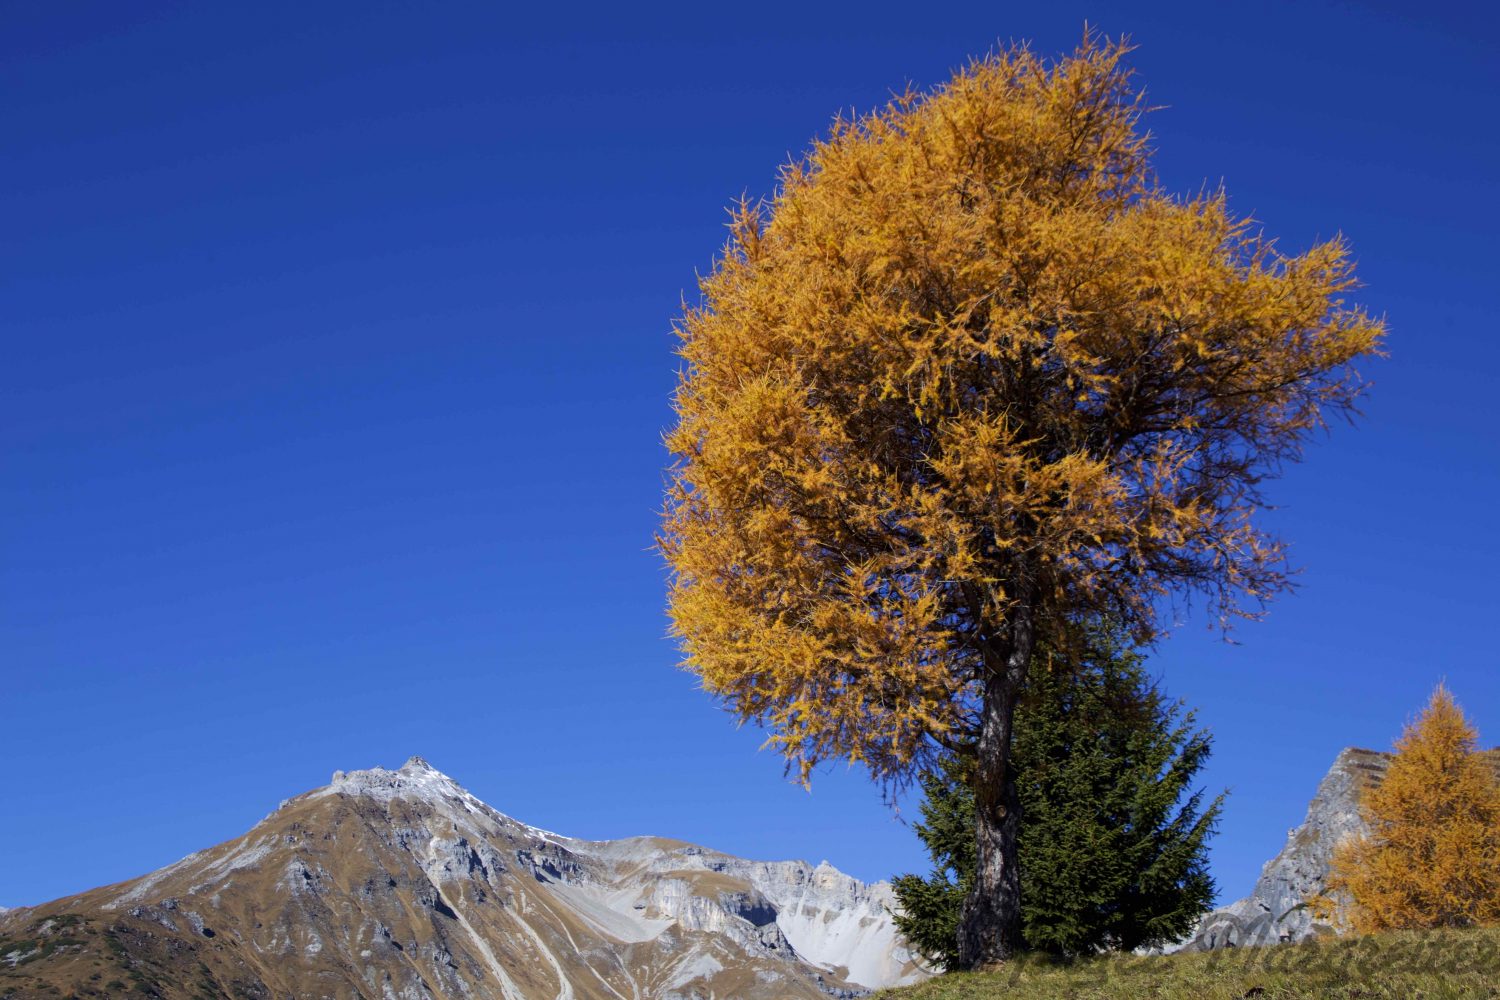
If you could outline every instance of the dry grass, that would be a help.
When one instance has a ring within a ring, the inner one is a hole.
[[[877,994],[885,1000],[1239,1000],[1467,1000],[1500,998],[1500,929],[1468,931],[1408,932],[1291,945],[1166,956],[1097,958],[1066,964],[1024,959],[1001,972],[945,975],[918,986]]]

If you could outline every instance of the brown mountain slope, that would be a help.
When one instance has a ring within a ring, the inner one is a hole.
[[[864,885],[825,866],[751,862],[658,837],[588,843],[536,830],[491,809],[416,757],[400,769],[338,773],[331,785],[292,799],[245,835],[144,877],[40,906],[0,913],[0,998],[155,996],[164,1000],[326,998],[333,1000],[534,1000],[673,1000],[688,997],[811,1000],[914,979],[917,973],[895,936],[887,910],[888,887]]]

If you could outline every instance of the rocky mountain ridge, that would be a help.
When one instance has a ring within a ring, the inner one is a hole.
[[[1360,815],[1359,798],[1364,789],[1380,784],[1393,757],[1390,753],[1350,747],[1340,752],[1317,788],[1302,823],[1290,831],[1283,849],[1264,866],[1251,895],[1205,915],[1183,947],[1191,951],[1298,941],[1322,933],[1333,933],[1333,927],[1316,921],[1306,901],[1325,890],[1334,849],[1344,838],[1366,832],[1367,827]],[[1480,753],[1500,780],[1500,748]]]
[[[656,1000],[850,997],[922,975],[894,931],[889,885],[866,885],[824,864],[749,861],[679,841],[650,837],[598,842],[579,840],[531,827],[489,807],[419,757],[399,768],[334,773],[331,784],[288,800],[247,834],[138,879],[46,904],[0,914],[0,998],[118,996],[126,987],[169,1000],[184,998],[379,1000]]]

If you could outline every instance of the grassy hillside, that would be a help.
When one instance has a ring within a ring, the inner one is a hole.
[[[1324,942],[1168,956],[1089,959],[1066,966],[1023,960],[1004,972],[942,976],[917,987],[881,992],[883,1000],[1174,1000],[1292,1000],[1464,1000],[1500,998],[1500,928],[1480,931],[1407,932]]]

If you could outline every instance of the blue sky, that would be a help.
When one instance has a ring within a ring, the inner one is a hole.
[[[1226,900],[1246,893],[1342,745],[1384,746],[1444,676],[1490,743],[1500,742],[1494,635],[1500,345],[1493,317],[1497,67],[1494,17],[1479,7],[1342,3],[1260,5],[966,4],[504,10],[501,4],[7,4],[0,33],[0,338],[0,726],[7,761],[0,837],[0,904],[26,904],[137,875],[245,830],[284,797],[326,782],[331,770],[397,764],[418,752],[505,812],[576,836],[672,835],[752,857],[826,859],[865,879],[923,866],[921,848],[861,772],[829,767],[805,793],[680,671],[665,632],[662,565],[652,550],[675,365],[670,321],[721,243],[728,201],[769,191],[776,166],[806,146],[839,108],[869,109],[908,81],[926,87],[999,40],[1024,37],[1050,53],[1072,47],[1085,21],[1135,38],[1165,185],[1185,192],[1223,180],[1238,211],[1253,214],[1292,251],[1342,230],[1361,259],[1365,304],[1390,318],[1390,347],[1358,428],[1338,427],[1270,492],[1283,506],[1269,516],[1305,569],[1300,588],[1226,646],[1194,612],[1151,661],[1217,736],[1207,784],[1232,789],[1212,861]]]

